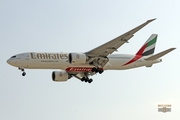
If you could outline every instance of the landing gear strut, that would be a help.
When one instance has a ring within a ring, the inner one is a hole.
[[[25,76],[26,74],[25,70],[23,69],[25,68],[17,68],[22,71],[22,76]]]

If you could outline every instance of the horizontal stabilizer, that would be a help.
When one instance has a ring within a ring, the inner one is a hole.
[[[168,49],[164,51],[157,54],[151,56],[145,59],[146,60],[155,60],[161,57],[174,50],[175,49],[177,48],[171,48],[169,49]]]

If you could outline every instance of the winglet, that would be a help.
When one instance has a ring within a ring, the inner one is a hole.
[[[169,49],[168,49],[164,51],[149,57],[144,60],[153,60],[157,59],[161,57],[174,50],[175,49],[177,48],[171,48]]]
[[[148,23],[153,21],[157,19],[155,18],[153,19],[147,20]]]

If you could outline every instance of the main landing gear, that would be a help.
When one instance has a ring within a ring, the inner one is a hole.
[[[22,71],[22,76],[25,76],[26,74],[25,70],[24,69],[24,68],[19,67],[18,69]]]
[[[92,72],[101,74],[105,71],[101,68],[97,67],[93,67],[91,71]],[[86,82],[90,83],[94,80],[92,79],[90,79],[86,76],[82,77],[81,80],[82,82]]]
[[[94,80],[87,78],[89,77],[86,78],[84,77],[80,80],[83,82],[84,81],[90,83]]]
[[[100,67],[93,67],[91,71],[96,73],[100,72],[98,73],[101,74],[105,71],[104,70],[99,68]]]

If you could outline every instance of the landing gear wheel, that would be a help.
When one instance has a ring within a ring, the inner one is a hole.
[[[86,80],[85,79],[84,76],[81,80],[82,82]]]
[[[105,70],[99,69],[99,74],[102,74],[104,71]]]
[[[97,73],[98,73],[100,69],[97,67],[93,67],[91,71]]]
[[[22,71],[22,76],[25,76],[26,74],[26,73],[23,67],[22,67],[17,68]]]
[[[27,74],[24,72],[23,71],[22,76],[25,76]]]
[[[86,82],[90,83],[94,80],[87,78],[84,77],[82,78],[81,79],[82,82]]]
[[[94,80],[90,79],[89,78],[88,83],[90,83]]]
[[[100,72],[98,73],[101,74],[105,71],[104,70],[99,68],[100,67],[93,67],[91,71],[96,73]]]
[[[96,67],[93,67],[91,71],[94,72],[98,71],[97,70]]]

